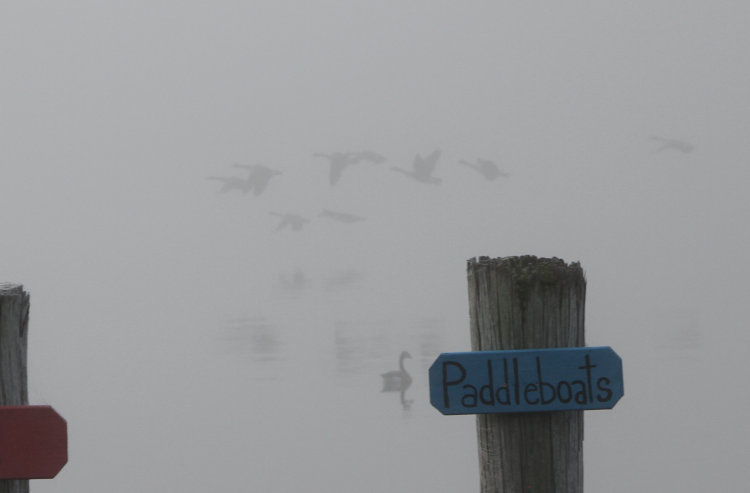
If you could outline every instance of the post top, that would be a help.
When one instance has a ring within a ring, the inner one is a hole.
[[[505,271],[511,274],[519,280],[535,280],[551,283],[572,277],[580,278],[584,277],[580,262],[567,263],[562,259],[555,257],[550,258],[538,257],[531,255],[492,258],[485,256],[472,258],[467,261],[467,270],[487,268]]]
[[[23,285],[15,283],[4,282],[0,282],[0,296],[17,295],[22,295],[24,292]]]

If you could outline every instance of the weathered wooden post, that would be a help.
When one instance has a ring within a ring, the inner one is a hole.
[[[27,383],[27,333],[30,302],[28,293],[24,291],[22,285],[10,284],[0,284],[0,406],[19,406],[28,404]],[[29,493],[29,479],[0,479],[0,493]]]
[[[67,422],[49,406],[29,406],[27,390],[27,339],[30,302],[29,296],[20,285],[0,284],[0,493],[29,493],[29,479],[53,478],[67,462]]]
[[[429,369],[430,403],[444,415],[476,414],[482,493],[515,493],[580,493],[583,489],[583,410],[612,409],[624,394],[622,360],[610,346],[584,347],[585,279],[579,263],[568,264],[557,258],[541,259],[531,256],[493,259],[486,257],[469,260],[468,271],[472,351],[441,353]]]
[[[523,256],[492,259],[485,257],[469,260],[467,267],[472,351],[574,347],[585,346],[584,323],[586,284],[582,268],[579,263],[566,264],[562,259]],[[567,411],[476,415],[482,492],[579,493],[583,491],[583,410]]]

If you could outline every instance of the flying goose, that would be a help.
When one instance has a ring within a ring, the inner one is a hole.
[[[500,171],[497,165],[492,161],[478,158],[475,164],[462,159],[459,163],[464,165],[473,169],[483,176],[487,181],[492,181],[500,177],[510,177],[508,173]]]
[[[424,159],[420,154],[417,154],[413,162],[411,171],[396,167],[391,167],[392,170],[397,171],[406,175],[417,181],[424,183],[429,183],[438,185],[443,181],[439,178],[432,176],[436,165],[441,153],[440,150],[435,150]]]
[[[277,227],[277,231],[278,230],[289,228],[293,231],[300,231],[304,225],[310,221],[310,220],[304,217],[298,215],[292,214],[286,214],[274,212],[269,212],[270,215],[274,215],[280,217],[281,219]]]
[[[233,167],[239,168],[243,168],[251,170],[246,179],[248,185],[253,192],[255,196],[260,195],[267,187],[271,179],[275,176],[282,174],[281,171],[276,170],[263,165],[252,165],[234,164]]]
[[[377,164],[381,163],[385,161],[385,157],[373,151],[365,150],[356,152],[336,152],[328,154],[324,153],[315,153],[312,157],[321,157],[327,159],[330,165],[329,178],[329,183],[333,186],[339,181],[344,170],[347,166],[365,161]]]
[[[331,186],[334,186],[340,179],[345,168],[358,162],[356,156],[351,153],[341,152],[335,152],[330,154],[318,153],[313,154],[313,157],[321,157],[327,159],[330,165],[329,172],[329,182]]]
[[[222,181],[222,188],[216,193],[225,193],[234,189],[238,190],[245,194],[252,190],[253,186],[247,179],[243,179],[238,177],[226,177],[210,176],[205,178],[208,180]]]

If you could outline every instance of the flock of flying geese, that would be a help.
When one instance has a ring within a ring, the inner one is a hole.
[[[208,180],[217,181],[222,184],[217,193],[225,193],[235,190],[243,194],[251,193],[257,197],[264,192],[273,178],[283,173],[280,171],[260,164],[252,165],[235,164],[231,167],[249,170],[245,177],[233,176],[208,176]],[[313,157],[327,160],[329,167],[329,185],[336,186],[346,168],[361,163],[380,164],[386,161],[385,157],[373,151],[314,153]],[[411,168],[391,167],[391,169],[419,183],[440,185],[443,181],[434,175],[435,169],[441,154],[441,150],[436,150],[425,156],[417,154],[413,161]],[[479,158],[474,162],[460,159],[459,164],[474,170],[486,180],[490,181],[510,175],[499,168],[493,161]],[[280,218],[277,230],[289,229],[293,231],[300,231],[311,219],[296,214],[269,212],[269,214]],[[318,215],[343,223],[352,223],[361,221],[366,218],[353,214],[325,209]]]
[[[208,176],[208,180],[221,182],[219,193],[226,193],[235,190],[243,194],[251,193],[256,196],[261,195],[275,176],[282,175],[281,171],[260,164],[252,165],[235,164],[231,167],[249,170],[245,177],[231,176]],[[339,181],[345,169],[360,163],[380,164],[386,161],[385,157],[375,152],[366,150],[354,152],[313,153],[313,157],[327,160],[329,167],[329,184],[334,187]],[[443,181],[434,174],[441,151],[436,150],[424,156],[417,154],[412,163],[411,168],[391,167],[391,169],[419,183],[435,185],[440,185]],[[458,163],[472,170],[488,181],[509,177],[509,173],[502,171],[492,160],[477,158],[474,162],[459,159]],[[299,231],[312,220],[296,214],[272,212],[268,214],[279,217],[278,230],[289,229],[293,231]],[[654,136],[650,138],[659,145],[652,153],[672,150],[683,153],[690,153],[694,148],[690,143],[675,139]],[[366,218],[352,214],[324,209],[318,216],[345,223],[352,223],[362,221]]]

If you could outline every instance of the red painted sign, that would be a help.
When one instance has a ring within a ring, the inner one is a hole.
[[[0,406],[0,479],[38,479],[53,478],[67,462],[67,422],[49,406]]]

